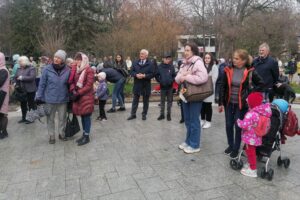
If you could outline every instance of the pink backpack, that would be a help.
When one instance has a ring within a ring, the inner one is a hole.
[[[254,130],[257,136],[263,137],[264,136],[269,132],[271,126],[271,122],[270,118],[259,114],[259,119],[258,123],[256,127],[254,127]]]

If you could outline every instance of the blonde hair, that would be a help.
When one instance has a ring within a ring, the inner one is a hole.
[[[253,57],[249,54],[247,50],[243,49],[238,49],[234,51],[233,56],[236,54],[236,55],[244,61],[246,61],[246,65],[249,66],[251,65],[253,61]]]
[[[18,61],[21,66],[26,66],[30,65],[30,62],[27,56],[23,56],[19,57]]]

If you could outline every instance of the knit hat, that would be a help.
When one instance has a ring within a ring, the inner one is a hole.
[[[63,50],[59,50],[53,55],[60,58],[64,61],[62,62],[65,62],[66,58],[66,52]]]
[[[101,78],[101,80],[105,80],[106,78],[106,73],[105,72],[101,72],[97,75],[100,81]]]
[[[263,95],[259,92],[254,92],[250,94],[249,95],[247,99],[248,104],[250,108],[253,108],[262,104],[263,100]]]

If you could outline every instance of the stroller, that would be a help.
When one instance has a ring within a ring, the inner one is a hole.
[[[263,158],[268,158],[265,162],[265,166],[261,168],[259,175],[260,177],[264,179],[265,178],[270,181],[272,180],[274,174],[274,170],[273,169],[269,167],[269,163],[271,156],[274,151],[278,151],[281,153],[280,154],[277,160],[277,164],[278,166],[282,166],[282,165],[286,168],[288,168],[290,164],[290,159],[286,157],[282,157],[281,154],[282,131],[284,122],[286,117],[285,116],[286,114],[282,112],[278,106],[274,104],[271,104],[272,115],[271,118],[271,124],[269,132],[262,138],[262,145],[257,147],[256,150],[258,160],[262,162]],[[231,168],[235,170],[240,170],[243,166],[243,162],[241,158],[243,151],[242,149],[239,154],[237,158],[231,160],[230,163]],[[243,143],[243,150],[245,146]]]

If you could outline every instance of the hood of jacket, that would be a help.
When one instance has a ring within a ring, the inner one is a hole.
[[[259,106],[257,106],[251,110],[263,116],[270,117],[272,116],[272,113],[270,103],[265,103],[267,104],[263,104]]]

